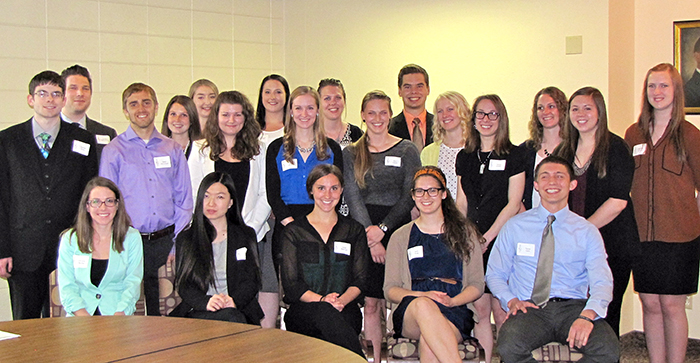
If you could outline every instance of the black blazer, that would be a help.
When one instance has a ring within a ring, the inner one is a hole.
[[[86,116],[86,127],[87,131],[94,135],[106,135],[110,137],[110,141],[117,137],[117,132],[112,128],[96,121]],[[94,136],[97,155],[98,165],[101,157],[102,150],[106,144],[102,144],[98,142],[97,137],[98,136]]]
[[[0,235],[0,258],[13,257],[13,270],[32,272],[39,268],[43,261],[51,261],[55,267],[60,232],[72,225],[78,209],[78,205],[85,186],[90,179],[97,175],[98,169],[94,139],[90,133],[73,124],[61,121],[59,132],[47,159],[43,158],[33,137],[31,119],[0,132],[0,208],[4,208],[0,215],[0,223],[7,232]],[[87,156],[73,150],[75,141],[90,145]]]
[[[228,293],[233,299],[237,309],[246,317],[248,323],[259,325],[264,315],[256,297],[261,285],[260,273],[257,263],[257,236],[251,227],[234,225],[229,223],[228,227],[226,268]],[[207,295],[207,291],[200,289],[194,282],[186,281],[177,286],[178,292],[182,299],[181,306],[176,307],[177,313],[170,314],[176,316],[184,316],[191,310],[206,311],[206,307],[211,295]],[[181,266],[184,258],[193,258],[183,254],[183,244],[191,243],[193,230],[189,227],[178,235],[176,241],[176,255],[177,265]],[[245,260],[238,260],[236,254],[239,248],[247,248]]]
[[[405,139],[411,140],[411,138],[405,117],[403,111],[399,113],[399,114],[392,118],[389,127],[389,134]],[[433,122],[433,114],[427,112],[426,117],[426,138],[425,147],[433,142],[433,134],[432,130]]]

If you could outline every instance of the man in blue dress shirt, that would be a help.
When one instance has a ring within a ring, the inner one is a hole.
[[[530,351],[550,342],[557,341],[579,350],[584,356],[581,362],[616,362],[619,358],[619,344],[616,335],[604,319],[608,305],[612,298],[612,275],[607,263],[603,241],[596,227],[568,209],[569,192],[577,186],[571,165],[559,157],[551,156],[543,160],[536,169],[535,187],[541,197],[541,205],[511,218],[504,226],[498,236],[488,263],[486,281],[493,294],[499,299],[508,316],[499,333],[498,350],[505,362],[535,362]],[[537,305],[532,300],[541,247],[548,223],[551,218],[551,233],[554,237],[549,298]]]
[[[142,83],[133,83],[123,93],[123,112],[130,121],[130,125],[127,130],[109,143],[103,150],[100,166],[100,175],[113,181],[120,189],[125,207],[132,221],[133,227],[141,232],[143,243],[144,265],[144,291],[147,315],[160,315],[159,300],[159,288],[157,272],[160,266],[164,265],[173,246],[175,236],[187,226],[191,218],[193,206],[191,184],[186,158],[179,144],[161,134],[155,129],[154,122],[158,107],[155,91],[149,86]]]

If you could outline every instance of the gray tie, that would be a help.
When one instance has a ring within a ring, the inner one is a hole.
[[[535,305],[540,306],[548,301],[551,288],[551,284],[553,268],[554,252],[555,243],[552,228],[552,224],[556,219],[554,215],[548,215],[548,222],[543,232],[536,273],[531,300]]]
[[[418,118],[414,118],[413,122],[413,140],[412,140],[418,149],[419,153],[424,148],[425,144],[423,140],[423,136],[420,127],[421,120]]]

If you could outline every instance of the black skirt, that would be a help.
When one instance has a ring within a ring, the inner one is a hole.
[[[654,241],[639,243],[639,253],[633,265],[634,288],[636,292],[665,295],[684,295],[693,294],[698,291],[698,273],[700,266],[700,237],[689,242],[681,243],[673,243]]]

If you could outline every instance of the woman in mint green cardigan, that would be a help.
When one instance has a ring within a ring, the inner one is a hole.
[[[143,257],[142,240],[139,232],[130,226],[131,221],[120,198],[122,194],[113,182],[105,178],[95,177],[86,186],[81,199],[75,225],[61,234],[58,258],[58,284],[61,303],[69,316],[112,315],[132,315],[135,310],[135,305],[140,295],[140,288],[143,275]]]

